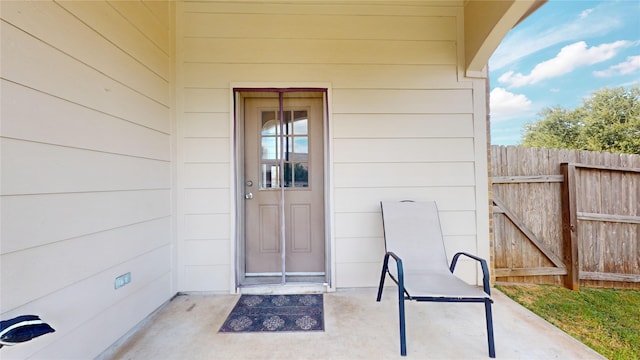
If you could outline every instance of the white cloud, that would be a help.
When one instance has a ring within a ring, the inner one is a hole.
[[[508,91],[503,88],[497,87],[492,90],[490,94],[490,105],[492,120],[499,121],[513,117],[530,111],[532,103],[524,94],[515,94]]]
[[[510,87],[520,87],[525,85],[534,84],[543,80],[560,76],[570,72],[581,66],[587,65],[591,65],[611,59],[623,48],[630,46],[632,43],[628,41],[622,40],[611,43],[602,44],[598,46],[588,47],[585,41],[580,41],[563,47],[557,55],[553,58],[537,64],[528,75],[511,71],[505,73],[498,78],[498,82],[507,84]]]
[[[626,61],[620,63],[612,66],[605,70],[599,71],[594,71],[593,74],[598,77],[610,77],[620,75],[626,75],[631,74],[635,72],[640,69],[640,55],[626,57]]]
[[[580,13],[579,17],[580,19],[584,19],[589,16],[594,9],[590,8],[592,9],[586,9]]]
[[[603,36],[631,21],[636,22],[637,10],[632,2],[624,2],[604,1],[598,4],[595,8],[584,10],[572,18],[568,18],[566,2],[559,1],[547,3],[539,10],[510,32],[493,54],[490,60],[490,70],[495,71],[508,66],[530,55],[547,48],[564,43]]]

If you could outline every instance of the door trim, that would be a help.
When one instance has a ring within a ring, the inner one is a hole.
[[[243,130],[244,124],[243,103],[243,93],[252,92],[290,92],[311,91],[323,93],[323,109],[324,177],[325,261],[325,279],[324,288],[330,292],[335,291],[335,237],[333,231],[333,205],[330,200],[333,196],[333,175],[331,171],[332,157],[332,149],[330,145],[332,137],[330,122],[332,91],[330,83],[246,83],[230,83],[230,135],[232,140],[230,146],[230,153],[231,161],[234,167],[232,172],[231,203],[230,214],[232,218],[230,222],[231,229],[230,264],[230,285],[231,293],[240,293],[240,285],[244,280],[244,186],[242,173],[244,168],[244,147]]]

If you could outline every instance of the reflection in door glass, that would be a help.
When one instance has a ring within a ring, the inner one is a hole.
[[[262,138],[261,150],[262,156],[260,157],[264,160],[272,160],[274,161],[278,159],[278,137],[264,136]]]
[[[262,114],[262,132],[261,130],[262,135],[275,135],[279,134],[279,125],[278,120],[276,116],[276,111],[263,111]]]
[[[283,142],[284,153],[283,186],[290,188],[309,188],[309,182],[309,147],[308,110],[286,110],[282,112],[283,116],[284,133],[280,137],[279,124],[279,112],[273,111],[263,111],[261,115],[262,121],[261,140],[261,189],[270,189],[279,187],[280,142]]]
[[[262,164],[261,169],[261,189],[278,188],[279,186],[279,166],[277,165],[266,164]]]

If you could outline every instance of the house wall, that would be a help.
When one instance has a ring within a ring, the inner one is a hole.
[[[281,4],[184,1],[177,4],[177,144],[178,148],[177,225],[179,291],[233,291],[235,224],[234,184],[233,111],[231,88],[234,84],[253,84],[257,86],[288,86],[329,83],[330,215],[332,244],[333,286],[338,287],[377,286],[384,246],[379,201],[390,199],[435,199],[440,206],[443,229],[450,254],[461,249],[489,257],[485,102],[485,80],[464,78],[463,10],[461,2],[441,2],[436,6],[415,4],[410,6],[375,4],[321,5],[315,2]],[[460,274],[469,282],[477,282],[477,270],[471,262],[462,262]]]
[[[56,2],[48,1],[26,2],[1,1],[2,64],[0,68],[2,103],[0,144],[1,148],[1,280],[0,303],[2,320],[24,314],[38,314],[57,331],[26,343],[2,349],[2,358],[93,358],[176,293],[172,272],[172,144],[172,83],[173,73],[172,40],[173,4],[155,1],[129,2]],[[132,283],[114,290],[115,277],[131,271]]]

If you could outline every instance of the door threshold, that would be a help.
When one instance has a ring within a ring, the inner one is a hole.
[[[277,284],[263,284],[241,285],[239,289],[239,294],[264,295],[273,295],[308,294],[323,293],[327,292],[328,284],[324,283],[307,283],[295,282],[297,283]]]

